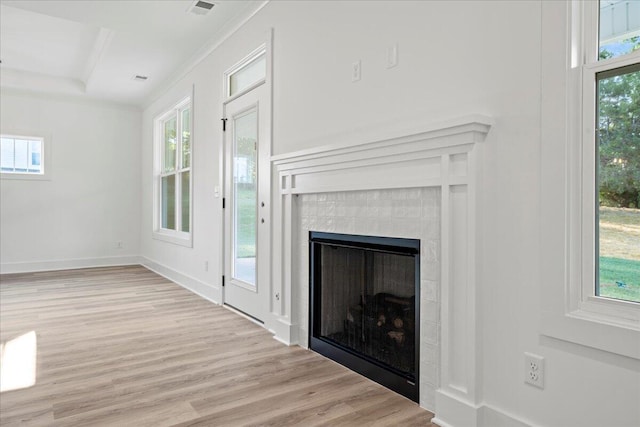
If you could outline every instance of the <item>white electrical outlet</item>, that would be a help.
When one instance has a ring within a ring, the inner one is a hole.
[[[532,385],[544,389],[544,358],[540,356],[525,352],[524,356],[525,364],[525,382]]]
[[[116,247],[119,249],[123,249],[124,247],[124,243],[122,241],[118,241],[117,243],[116,241]]]
[[[204,263],[204,271],[207,272],[208,272],[209,268],[209,263],[210,262],[206,261]]]

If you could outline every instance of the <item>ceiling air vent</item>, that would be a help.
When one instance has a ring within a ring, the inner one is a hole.
[[[199,15],[205,15],[211,11],[215,4],[206,1],[200,0],[195,0],[191,6],[189,7],[188,12],[190,12]]]

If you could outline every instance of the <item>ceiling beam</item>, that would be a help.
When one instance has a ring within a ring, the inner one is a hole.
[[[87,59],[84,71],[82,75],[82,80],[87,91],[88,89],[97,66],[104,56],[106,51],[108,48],[115,33],[114,31],[106,28],[100,28],[97,35],[90,53]]]

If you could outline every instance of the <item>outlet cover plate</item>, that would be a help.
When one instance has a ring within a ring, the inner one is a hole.
[[[525,352],[524,357],[525,378],[525,382],[534,386],[544,389],[544,357]]]

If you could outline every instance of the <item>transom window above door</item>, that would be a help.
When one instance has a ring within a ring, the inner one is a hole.
[[[264,45],[254,51],[232,68],[225,73],[226,97],[233,98],[245,93],[260,84],[264,83],[266,79],[267,63],[266,46]]]

